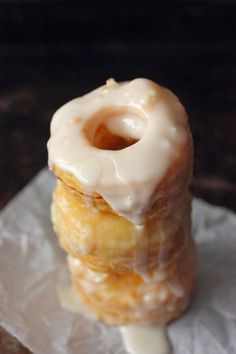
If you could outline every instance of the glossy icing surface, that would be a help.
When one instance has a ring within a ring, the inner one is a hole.
[[[144,224],[147,213],[150,209],[150,203],[158,185],[163,179],[171,166],[182,154],[189,141],[189,132],[186,112],[176,96],[168,90],[147,79],[136,79],[130,82],[118,83],[110,79],[107,84],[79,98],[74,99],[60,108],[54,115],[51,125],[51,136],[48,143],[49,159],[49,166],[56,165],[67,172],[72,173],[87,190],[94,191],[101,195],[114,211],[136,224]]]

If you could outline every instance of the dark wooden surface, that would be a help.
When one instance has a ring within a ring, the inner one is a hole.
[[[236,210],[236,26],[236,3],[217,1],[124,1],[77,1],[53,1],[40,3],[29,1],[23,3],[2,1],[0,5],[0,175],[0,206],[3,207],[47,162],[46,144],[49,134],[49,125],[52,114],[61,105],[70,99],[80,95],[105,82],[108,77],[115,77],[118,81],[141,77],[148,77],[168,87],[178,95],[188,111],[195,144],[194,177],[191,188],[194,194],[214,204],[221,205]],[[0,354],[27,353],[25,349],[19,348],[17,343],[14,350],[12,342],[5,334],[0,334]]]

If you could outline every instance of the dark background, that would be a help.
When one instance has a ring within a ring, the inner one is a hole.
[[[195,195],[215,204],[222,205],[236,210],[236,26],[236,2],[226,1],[114,1],[0,1],[0,178],[0,207],[4,206],[47,162],[46,142],[49,135],[49,124],[53,112],[65,102],[103,84],[107,78],[112,77],[119,81],[140,77],[148,77],[173,90],[180,98],[188,111],[195,144],[194,177],[191,188]],[[14,353],[9,348],[2,352],[5,335],[0,338],[0,354]]]

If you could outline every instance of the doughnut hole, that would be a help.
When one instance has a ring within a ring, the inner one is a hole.
[[[106,150],[112,150],[112,151],[124,149],[136,143],[141,139],[144,134],[146,130],[146,121],[145,117],[137,110],[128,108],[122,109],[112,108],[108,108],[110,109],[105,109],[98,112],[89,120],[84,129],[85,136],[93,146],[99,149]]]

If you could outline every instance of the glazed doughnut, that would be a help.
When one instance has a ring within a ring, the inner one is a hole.
[[[68,253],[68,262],[73,284],[78,291],[83,302],[105,322],[113,324],[144,323],[166,323],[180,315],[188,305],[194,288],[196,273],[196,257],[195,248],[191,235],[191,198],[188,187],[192,172],[192,140],[185,109],[173,93],[147,79],[136,79],[130,82],[118,83],[111,78],[106,84],[88,94],[67,103],[54,114],[51,125],[51,136],[48,143],[49,165],[57,177],[57,184],[53,197],[51,212],[54,229],[61,247]]]

